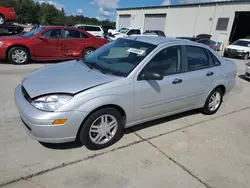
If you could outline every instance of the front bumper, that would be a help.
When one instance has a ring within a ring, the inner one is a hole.
[[[45,112],[37,109],[32,106],[24,97],[22,92],[21,85],[16,87],[14,94],[15,96],[15,102],[19,112],[20,117],[23,121],[24,127],[28,134],[36,140],[47,143],[63,143],[68,142],[75,141],[78,131],[81,125],[84,118],[86,117],[86,113],[78,111],[58,112]],[[57,119],[64,119],[68,119],[66,123],[62,125],[52,125],[53,121]]]
[[[0,47],[0,60],[5,60],[6,58],[6,48],[4,47]]]
[[[246,70],[245,75],[246,78],[250,79],[250,66],[246,66]]]
[[[235,50],[225,50],[224,54],[232,57],[244,57],[246,54],[246,52],[239,52]]]

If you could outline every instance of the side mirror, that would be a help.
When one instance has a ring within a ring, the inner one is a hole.
[[[139,74],[138,79],[139,80],[163,80],[163,75],[159,73],[153,72],[143,72]]]
[[[46,40],[46,37],[42,35],[41,35],[37,37],[41,40]]]

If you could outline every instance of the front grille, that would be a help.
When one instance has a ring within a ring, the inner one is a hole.
[[[30,102],[33,100],[31,98],[24,87],[22,85],[21,90],[22,90],[22,94],[27,101]]]

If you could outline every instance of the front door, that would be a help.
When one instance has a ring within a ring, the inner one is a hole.
[[[140,120],[158,116],[176,111],[186,107],[185,100],[187,98],[186,94],[189,89],[187,83],[185,82],[186,76],[182,74],[183,70],[183,60],[182,56],[183,48],[182,46],[172,46],[161,50],[157,55],[153,57],[150,61],[143,69],[140,74],[146,72],[151,71],[164,75],[163,80],[135,80],[135,101],[136,121],[140,121]]]
[[[61,29],[51,29],[42,33],[41,36],[42,36],[46,37],[43,39],[37,38],[33,40],[35,40],[33,50],[34,48],[34,56],[38,58],[58,58],[62,57],[62,46],[60,42],[61,40]]]

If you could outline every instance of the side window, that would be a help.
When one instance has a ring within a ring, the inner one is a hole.
[[[141,34],[141,31],[139,30],[134,30],[134,34]]]
[[[81,38],[89,38],[89,36],[87,34],[83,33],[81,33]]]
[[[81,33],[78,31],[77,30],[65,29],[64,32],[64,38],[81,38]]]
[[[51,29],[53,30],[49,30],[43,33],[42,36],[44,36],[48,39],[57,39],[61,38],[61,29]]]
[[[182,54],[181,50],[181,46],[171,46],[173,47],[169,47],[161,51],[145,66],[143,71],[147,71],[160,73],[164,75],[165,76],[173,74],[180,73],[182,70],[182,63],[181,58]]]
[[[219,61],[215,55],[214,55],[209,51],[208,51],[210,55],[212,62],[214,66],[218,66],[221,65],[220,61]]]
[[[131,29],[133,30],[131,30],[126,34],[129,35],[135,34],[135,30]]]
[[[190,71],[202,69],[207,68],[210,66],[209,61],[209,57],[207,53],[206,49],[200,47],[190,46],[186,46],[186,52],[187,58],[188,70]]]

